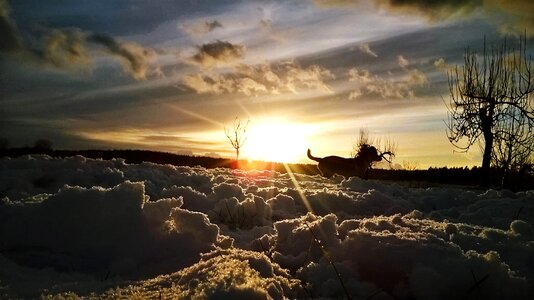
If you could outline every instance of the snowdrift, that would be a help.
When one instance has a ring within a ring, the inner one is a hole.
[[[273,299],[296,298],[411,299],[532,299],[534,294],[534,191],[519,192],[470,190],[459,188],[410,188],[391,183],[336,177],[329,179],[298,174],[282,174],[271,171],[247,171],[182,167],[148,163],[130,165],[119,159],[108,161],[88,159],[80,156],[55,160],[47,155],[0,159],[0,298],[33,298],[45,295],[60,297],[92,296],[96,297]]]

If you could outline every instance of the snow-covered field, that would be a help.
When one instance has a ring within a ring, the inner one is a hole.
[[[411,188],[388,182],[336,177],[332,179],[297,174],[291,175],[267,171],[242,171],[181,167],[154,164],[128,165],[123,160],[103,161],[78,157],[58,159],[42,156],[0,159],[0,298],[33,298],[45,295],[60,297],[85,296],[124,298],[203,298],[218,299],[345,298],[357,299],[534,299],[534,191],[521,192],[468,190],[459,188]]]

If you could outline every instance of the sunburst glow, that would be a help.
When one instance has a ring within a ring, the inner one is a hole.
[[[246,157],[256,160],[260,160],[282,162],[296,162],[304,158],[309,143],[308,138],[315,131],[311,125],[292,123],[284,120],[276,119],[267,119],[251,123],[249,130],[247,134],[248,138],[242,152]]]

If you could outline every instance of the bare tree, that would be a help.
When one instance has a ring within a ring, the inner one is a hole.
[[[530,56],[526,55],[526,36],[519,38],[519,44],[517,50],[509,45],[506,40],[498,47],[493,47],[487,52],[485,40],[482,56],[467,48],[464,57],[464,64],[461,68],[457,67],[447,75],[450,95],[448,110],[447,135],[450,142],[459,149],[466,151],[477,142],[483,143],[483,151],[482,170],[484,178],[482,183],[486,185],[490,183],[489,173],[491,165],[508,169],[532,152],[532,144],[534,125],[534,116],[533,101],[529,98],[534,89],[534,83],[531,76],[532,65]]]
[[[234,120],[232,128],[224,127],[224,131],[229,142],[236,151],[236,162],[240,161],[239,160],[239,151],[246,141],[247,137],[246,133],[247,133],[248,126],[250,122],[250,119],[244,124],[237,116]]]

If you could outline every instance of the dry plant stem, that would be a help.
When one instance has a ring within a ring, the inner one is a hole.
[[[341,277],[341,276],[332,260],[328,252],[322,245],[320,241],[311,228],[307,222],[305,223],[313,237],[316,242],[321,250],[325,258],[327,258],[327,259],[334,270],[335,273],[342,287],[347,298],[347,299],[351,300],[352,299]]]
[[[473,286],[467,291],[467,294],[469,294],[476,290],[479,291],[479,288],[482,283],[487,279],[488,279],[489,275],[490,274],[483,276],[479,281],[476,277],[473,271],[474,270],[471,270],[471,274],[473,278],[474,282]]]

